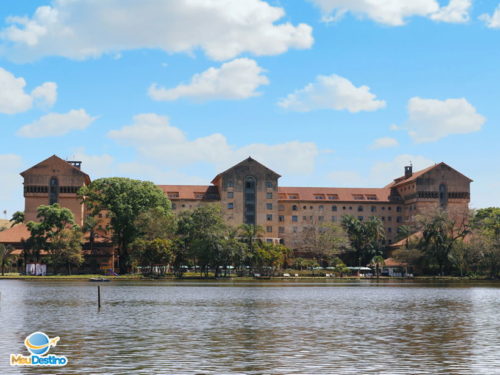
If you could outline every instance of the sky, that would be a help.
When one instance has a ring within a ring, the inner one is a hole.
[[[488,0],[112,0],[2,0],[0,10],[0,216],[9,218],[14,211],[23,209],[22,180],[19,173],[54,154],[68,160],[82,160],[82,169],[93,178],[119,176],[150,180],[158,184],[208,184],[217,173],[250,156],[281,174],[280,186],[383,187],[403,173],[403,167],[411,162],[415,170],[443,161],[475,181],[471,184],[471,208],[500,206],[500,109],[500,0]]]

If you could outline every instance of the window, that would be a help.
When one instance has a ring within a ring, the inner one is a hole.
[[[234,203],[233,202],[229,202],[227,205],[228,210],[229,209],[233,209],[234,207]]]
[[[335,212],[337,211],[337,206],[332,206],[332,211],[336,211]]]
[[[377,196],[374,194],[366,194],[367,201],[368,200],[378,200]]]
[[[298,222],[298,216],[294,216],[296,215],[292,216],[292,222]]]
[[[296,194],[289,194],[288,197],[288,199],[298,199],[298,195]]]
[[[272,243],[272,239],[271,238],[267,238],[266,241],[268,243]]]
[[[363,212],[364,210],[363,206],[358,206],[357,212],[358,211],[359,212]]]
[[[328,194],[328,200],[338,200],[339,198],[338,194]]]
[[[364,217],[362,216],[358,216],[358,220],[361,221],[363,221]]]
[[[390,211],[392,210],[392,207],[389,206],[387,209]]]
[[[391,222],[392,221],[392,217],[390,216],[388,216],[387,219],[387,221]]]
[[[279,227],[279,233],[284,233],[285,232],[285,228],[283,227]]]
[[[273,208],[273,207],[272,203],[266,203],[266,209],[268,210],[272,210]]]
[[[380,219],[383,221],[385,221],[385,217],[383,215]]]
[[[355,201],[356,200],[363,200],[365,199],[363,194],[352,194],[352,195]]]
[[[176,203],[172,203],[172,209],[175,210],[177,208]]]
[[[392,233],[392,228],[389,227],[388,229],[388,233]]]
[[[331,219],[332,222],[336,222],[337,221],[337,217],[336,216],[332,216]]]
[[[398,222],[396,223],[401,223],[402,221],[402,217],[400,216],[398,216],[396,220]]]
[[[229,187],[234,187],[234,183],[233,180],[228,180],[227,185]]]
[[[352,206],[349,206],[349,210],[352,210]]]
[[[292,227],[293,233],[297,233],[298,231],[298,227],[294,226],[293,229]]]
[[[448,200],[448,195],[447,186],[444,184],[440,184],[439,189],[439,199],[440,205],[443,209],[444,208],[447,206]]]
[[[272,232],[272,226],[267,226],[266,229],[267,232],[270,233]]]
[[[292,207],[292,211],[297,211],[298,209],[297,205],[293,205]]]
[[[195,199],[203,199],[204,197],[204,193],[195,193]]]
[[[227,198],[230,199],[232,199],[234,197],[234,193],[232,192],[228,192],[227,194]]]
[[[49,206],[58,202],[59,184],[58,180],[56,177],[52,177],[50,180],[50,184],[49,189],[50,187],[49,196]]]
[[[266,217],[267,222],[268,221],[272,221],[272,214],[267,214]]]
[[[401,212],[402,210],[401,206],[398,206],[396,209],[397,212]]]
[[[303,209],[306,210],[307,208],[307,206],[303,206]]]
[[[268,188],[272,188],[273,186],[273,185],[272,181],[266,181],[266,187]]]
[[[169,199],[174,198],[179,198],[179,192],[167,192],[167,195]]]
[[[266,192],[266,198],[268,199],[272,199],[273,197],[273,193],[272,192],[268,192],[267,194]]]
[[[245,199],[244,216],[244,220],[245,224],[255,225],[256,221],[255,219],[256,213],[256,179],[252,176],[246,176],[245,179]]]
[[[284,222],[284,217],[285,216],[281,215],[279,217],[279,222]]]
[[[376,212],[377,211],[376,206],[371,206],[371,212]]]
[[[314,196],[316,200],[323,200],[325,199],[325,195],[323,194],[315,194]]]
[[[320,205],[319,208],[320,211],[323,211],[324,210],[324,206],[322,205]]]

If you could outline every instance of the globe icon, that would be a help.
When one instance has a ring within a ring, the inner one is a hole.
[[[50,347],[50,342],[49,338],[45,333],[41,332],[35,332],[28,336],[25,341],[26,348],[33,354],[38,355],[44,355],[49,351]]]

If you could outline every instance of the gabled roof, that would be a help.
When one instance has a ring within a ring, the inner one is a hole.
[[[404,176],[394,179],[394,181],[385,187],[394,187],[402,185],[406,183],[414,181],[418,178],[432,170],[443,165],[449,168],[456,173],[462,176],[471,182],[473,181],[473,180],[459,172],[445,163],[443,162],[439,162],[441,163],[435,164],[419,171],[415,172],[409,177],[407,178]]]
[[[157,185],[166,195],[170,193],[177,193],[179,197],[169,197],[169,199],[174,200],[178,199],[195,200],[219,200],[219,195],[217,187],[213,185]],[[204,196],[202,197],[197,196],[201,193]]]
[[[78,173],[79,174],[83,175],[87,184],[90,184],[91,181],[89,175],[85,173],[78,168],[66,161],[62,159],[56,155],[53,155],[48,158],[42,161],[28,169],[20,173],[21,176],[25,177],[26,174],[31,171],[39,168],[43,166],[48,163],[54,163],[57,165],[61,165],[61,167],[68,167],[72,169]]]
[[[216,175],[214,179],[210,183],[216,184],[222,176],[233,169],[245,164],[250,163],[255,163],[257,166],[262,168],[266,170],[273,175],[278,178],[282,176],[272,170],[249,156],[248,158],[235,165],[220,173]]]
[[[323,201],[323,199],[317,199],[318,196],[324,195],[324,202],[332,203],[346,201],[353,202],[366,203],[389,202],[390,189],[384,188],[340,188],[318,187],[278,187],[279,199],[281,201]],[[329,195],[337,196],[335,199],[329,199]],[[356,199],[355,196],[363,196],[363,199]],[[289,197],[297,194],[297,199],[295,199]],[[368,199],[368,197],[373,197],[374,195],[377,199]]]

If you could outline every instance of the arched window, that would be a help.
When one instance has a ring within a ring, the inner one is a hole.
[[[49,205],[53,204],[58,203],[58,199],[59,187],[58,179],[56,177],[52,177],[50,180],[49,189]]]
[[[245,179],[245,202],[244,219],[244,223],[254,225],[256,224],[256,179],[252,176],[247,176]]]
[[[439,199],[440,205],[442,208],[446,208],[448,201],[448,194],[447,187],[445,184],[441,184],[439,187]]]

